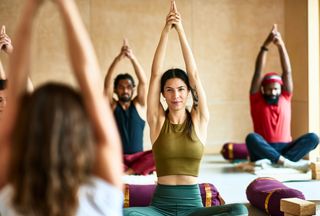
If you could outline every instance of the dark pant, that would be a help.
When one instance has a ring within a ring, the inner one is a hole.
[[[269,143],[260,135],[256,133],[250,133],[246,138],[246,143],[250,158],[251,161],[256,161],[262,159],[269,159],[273,163],[277,163],[279,159],[280,155],[290,160],[295,162],[301,159],[312,150],[316,148],[319,142],[319,138],[316,134],[312,133],[306,134],[291,142],[287,143]]]
[[[198,184],[194,185],[179,185],[175,186],[167,185],[157,185],[152,201],[150,206],[146,207],[133,207],[124,209],[124,216],[241,216],[248,215],[247,209],[244,205],[240,204],[230,204],[226,205],[209,207],[205,208],[202,203],[200,192]]]
[[[147,150],[149,151],[140,152],[132,154],[125,154],[123,157],[124,164],[125,168],[125,171],[130,168],[134,171],[135,174],[142,175],[146,175],[156,170],[155,166],[155,162],[154,162],[152,150]]]

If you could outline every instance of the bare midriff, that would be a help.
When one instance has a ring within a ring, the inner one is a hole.
[[[168,176],[164,176],[158,177],[158,182],[159,184],[168,185],[193,185],[199,183],[197,182],[197,178],[196,176],[178,175],[166,175]]]

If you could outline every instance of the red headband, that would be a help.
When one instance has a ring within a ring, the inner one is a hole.
[[[271,83],[280,83],[278,84],[283,85],[283,82],[281,77],[278,73],[274,72],[270,72],[266,74],[265,75],[262,81],[262,85],[265,85]]]

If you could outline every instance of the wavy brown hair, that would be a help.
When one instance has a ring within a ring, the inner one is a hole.
[[[17,118],[13,138],[11,166],[9,180],[12,185],[14,190],[13,200],[13,205],[18,212],[25,214],[53,216],[70,216],[75,215],[78,205],[78,190],[80,186],[88,181],[91,174],[94,161],[94,147],[91,126],[81,97],[76,91],[65,85],[50,83],[39,88],[31,95],[25,95],[21,100],[21,105]]]

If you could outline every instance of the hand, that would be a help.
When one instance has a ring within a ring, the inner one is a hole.
[[[276,32],[275,35],[273,42],[275,45],[279,47],[284,45],[284,43],[281,36],[280,32]]]
[[[271,42],[272,43],[274,40],[274,38],[277,31],[277,24],[274,24],[271,31],[265,41],[263,45],[263,46],[267,48]]]
[[[178,13],[176,5],[175,0],[171,0],[171,3],[170,12]]]
[[[132,49],[128,48],[124,51],[125,56],[131,60],[133,60],[135,57],[132,51]]]
[[[166,24],[165,28],[168,30],[173,29],[171,28],[176,28],[176,30],[181,30],[183,28],[181,20],[181,16],[179,12],[178,13],[177,8],[175,2],[176,1],[171,1],[171,6],[170,11],[166,18]]]
[[[173,24],[172,21],[174,18],[174,14],[176,13],[175,10],[176,9],[174,5],[175,5],[175,4],[174,0],[171,0],[171,3],[169,12],[167,16],[166,17],[166,22],[165,29],[170,30],[173,28]]]
[[[6,33],[5,28],[5,26],[2,26],[0,34],[0,50],[2,50],[8,54],[12,53],[13,49],[12,42],[11,44],[11,39],[9,37]]]
[[[121,47],[121,52],[124,52],[122,53],[126,52],[127,49],[129,49],[128,40],[125,38],[124,37],[122,48]]]
[[[124,53],[123,48],[121,48],[120,52],[116,58],[117,60],[121,60],[125,58],[125,51]]]
[[[175,13],[175,17],[173,25],[174,28],[176,28],[176,30],[180,30],[184,27],[182,25],[181,16],[179,12],[178,12],[176,4],[174,0],[172,0],[171,3],[172,13],[173,11]]]
[[[121,49],[121,52],[123,56],[129,58],[131,61],[134,57],[132,50],[129,46],[128,44],[128,40],[125,38],[123,42],[123,45]]]
[[[173,23],[174,28],[178,31],[182,30],[183,28],[181,17],[180,13],[178,12],[176,12],[175,17],[175,19]]]

